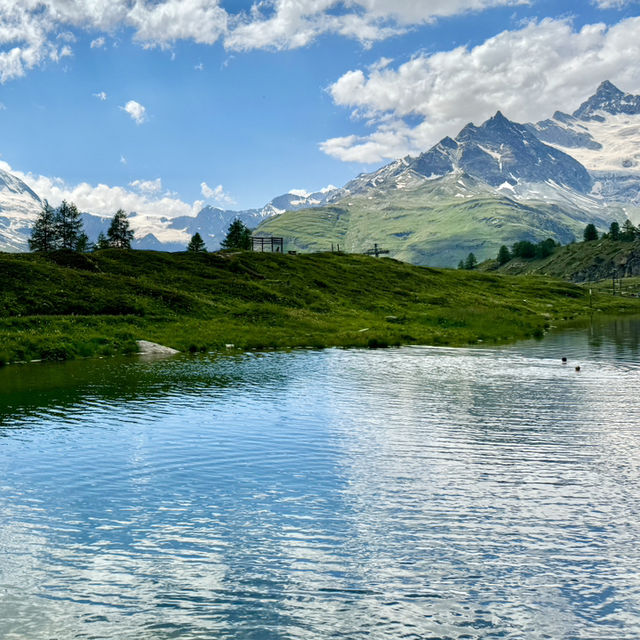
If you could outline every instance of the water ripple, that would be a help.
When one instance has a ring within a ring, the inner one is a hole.
[[[25,384],[0,372],[0,458],[0,636],[7,639],[92,638],[154,639],[247,638],[488,639],[634,639],[640,636],[640,582],[635,568],[640,564],[640,449],[637,346],[617,325],[615,341],[602,334],[575,331],[545,341],[496,350],[413,348],[384,351],[322,351],[176,359],[166,362],[101,361],[28,369]],[[559,355],[569,355],[570,364],[562,366]]]

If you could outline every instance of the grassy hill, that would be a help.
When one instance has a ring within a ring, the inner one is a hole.
[[[396,189],[390,192],[372,189],[365,195],[348,197],[337,205],[304,210],[286,212],[263,222],[256,231],[257,235],[284,236],[288,250],[325,251],[339,244],[341,249],[351,253],[366,251],[376,243],[389,250],[391,257],[415,264],[448,267],[454,267],[472,251],[479,260],[495,257],[500,246],[522,240],[540,241],[550,237],[564,244],[582,235],[587,218],[602,229],[609,227],[609,221],[590,218],[583,210],[542,201],[519,202],[511,198],[497,196],[495,191],[468,176],[450,176],[406,190]]]
[[[341,346],[379,346],[403,344],[459,345],[502,342],[542,334],[547,326],[589,314],[588,300],[583,289],[572,284],[538,277],[518,277],[417,267],[392,260],[337,254],[284,255],[243,252],[232,254],[199,254],[106,250],[87,255],[62,252],[47,254],[0,254],[0,362],[58,359],[134,352],[136,339],[146,339],[186,351],[225,349],[229,343],[240,349]],[[640,301],[614,298],[603,293],[595,296],[594,307],[606,313],[640,312]]]

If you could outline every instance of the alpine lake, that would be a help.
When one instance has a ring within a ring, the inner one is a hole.
[[[73,361],[62,364],[11,365],[0,370],[0,636],[3,640],[328,639],[640,639],[640,318],[628,317],[550,333],[545,339],[498,348],[455,349],[422,347],[370,350],[325,350]]]

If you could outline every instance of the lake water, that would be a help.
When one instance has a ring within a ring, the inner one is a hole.
[[[0,370],[0,636],[3,640],[134,639],[490,639],[640,639],[640,320],[627,319],[550,335],[545,340],[496,349],[405,348],[389,350],[336,350],[173,358],[169,360],[98,360],[55,365],[10,366]]]

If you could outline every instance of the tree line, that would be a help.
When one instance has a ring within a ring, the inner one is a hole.
[[[29,242],[30,250],[36,252],[45,252],[63,249],[81,252],[85,252],[97,249],[111,248],[130,249],[134,234],[130,228],[128,218],[124,210],[119,209],[113,217],[106,235],[101,232],[95,245],[91,243],[84,229],[82,218],[75,204],[63,200],[60,206],[55,209],[45,199],[43,206],[34,225]]]
[[[82,252],[111,248],[130,249],[135,234],[130,228],[128,217],[124,209],[119,209],[112,219],[106,235],[101,231],[93,245],[85,232],[81,215],[75,204],[64,201],[55,209],[45,200],[34,225],[28,242],[30,250],[34,252],[45,252],[63,249]],[[251,248],[251,230],[241,221],[237,219],[230,224],[225,239],[221,242],[222,249],[236,249],[247,250]],[[200,234],[196,232],[192,237],[187,247],[188,252],[207,252],[206,246]]]

